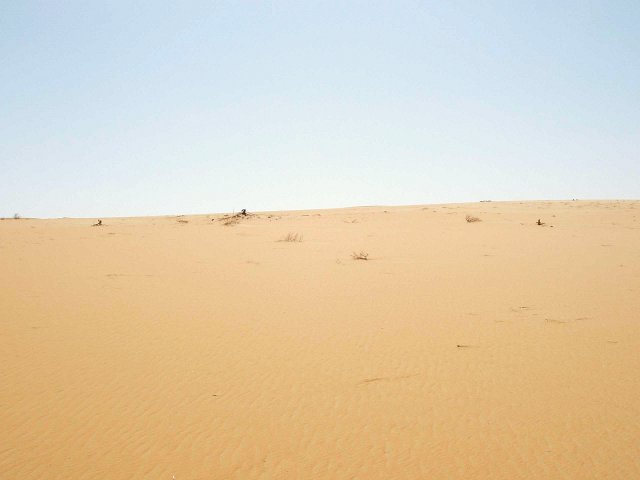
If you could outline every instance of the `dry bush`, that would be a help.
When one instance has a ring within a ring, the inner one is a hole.
[[[232,226],[238,224],[242,220],[256,216],[255,214],[249,213],[244,209],[238,213],[231,215],[227,215],[217,220],[221,221],[224,226]]]
[[[279,240],[279,241],[284,242],[302,242],[303,240],[303,234],[293,233],[290,232],[284,237]]]
[[[368,253],[364,252],[365,251],[360,251],[360,253],[353,252],[352,254],[352,258],[355,260],[368,260]]]
[[[466,222],[471,223],[475,222],[479,222],[482,220],[479,218],[474,216],[468,215],[466,215],[465,218]]]
[[[229,217],[225,217],[221,219],[223,225],[226,226],[232,226],[237,224],[240,222],[240,218],[236,215]]]

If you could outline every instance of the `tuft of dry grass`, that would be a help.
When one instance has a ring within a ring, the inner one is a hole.
[[[303,234],[293,233],[290,232],[284,237],[279,240],[281,242],[298,242],[298,243],[303,241]]]
[[[466,214],[465,219],[467,223],[479,222],[482,220],[479,218],[474,216],[468,215],[467,216]]]
[[[368,253],[364,252],[365,251],[360,251],[360,253],[353,252],[352,254],[352,258],[355,260],[368,260]]]

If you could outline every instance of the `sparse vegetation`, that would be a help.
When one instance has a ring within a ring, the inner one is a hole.
[[[355,260],[368,260],[368,256],[369,254],[363,251],[360,251],[360,253],[353,252],[352,254],[352,258]]]
[[[467,215],[466,214],[465,219],[467,223],[479,222],[482,220],[479,218],[471,215]]]
[[[255,216],[255,215],[247,212],[246,209],[242,209],[239,213],[236,213],[232,215],[226,215],[217,220],[221,221],[224,226],[232,226],[238,224],[243,219]],[[211,220],[214,221],[214,219]]]
[[[279,241],[284,242],[298,242],[298,243],[303,241],[303,234],[293,233],[290,232],[284,237],[279,240]]]
[[[232,226],[237,224],[240,220],[239,216],[235,215],[233,216],[227,217],[223,217],[221,220],[223,225],[226,226]]]

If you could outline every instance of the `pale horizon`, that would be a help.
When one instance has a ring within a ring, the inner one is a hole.
[[[463,202],[445,202],[402,204],[355,205],[329,207],[294,208],[286,209],[263,209],[259,210],[251,209],[245,209],[250,213],[281,213],[335,211],[355,209],[378,208],[399,208],[449,206],[471,205],[484,203],[507,204],[552,203],[577,202],[636,202],[640,199],[628,198],[574,198],[560,199],[522,199],[502,200],[486,199]],[[238,213],[244,207],[223,211],[181,212],[170,212],[144,215],[110,215],[78,216],[63,216],[39,217],[23,215],[18,212],[13,213],[18,215],[18,219],[48,220],[63,219],[95,219],[99,218],[106,219],[142,218],[151,217],[175,217],[188,216],[195,217],[208,215],[213,216]],[[3,220],[14,219],[13,215],[0,217]]]

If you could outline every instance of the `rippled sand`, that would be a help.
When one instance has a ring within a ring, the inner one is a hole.
[[[91,227],[95,219],[0,220],[0,478],[12,479],[536,479],[640,479],[640,201],[571,201],[567,202],[510,202],[261,213],[228,221],[222,215],[103,219],[103,226]],[[288,233],[302,235],[302,241],[281,241]],[[352,252],[368,254],[367,260],[353,260]],[[481,222],[465,222],[466,214],[481,218]]]

